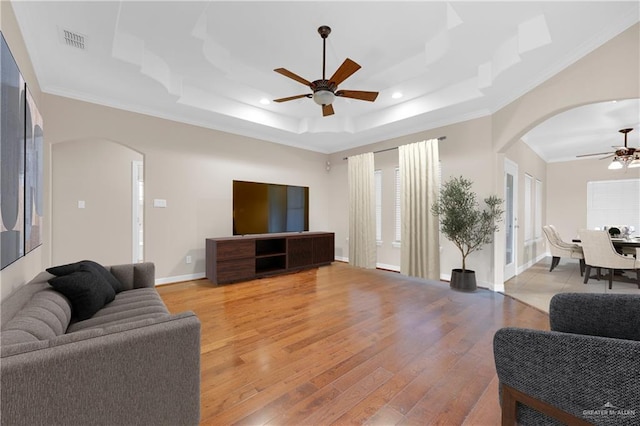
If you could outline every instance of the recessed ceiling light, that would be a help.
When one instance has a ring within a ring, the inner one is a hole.
[[[260,101],[260,102],[262,105],[266,105],[270,104],[270,100],[266,98],[262,98]]]
[[[404,95],[400,92],[395,92],[392,94],[392,98],[394,99],[398,99],[402,97]]]

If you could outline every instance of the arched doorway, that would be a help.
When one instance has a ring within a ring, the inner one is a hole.
[[[52,145],[52,223],[52,264],[60,264],[86,259],[92,259],[104,264],[131,263],[135,253],[136,238],[142,238],[143,225],[135,222],[143,216],[139,202],[144,196],[143,185],[140,181],[144,174],[144,157],[141,153],[119,143],[103,139],[59,142]]]

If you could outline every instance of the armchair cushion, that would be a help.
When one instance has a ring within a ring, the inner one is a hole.
[[[574,293],[561,293],[553,296],[550,303],[550,322],[551,330],[577,334],[607,337],[640,341],[640,295],[622,294],[596,294]]]

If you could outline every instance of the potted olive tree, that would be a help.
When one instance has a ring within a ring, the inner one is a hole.
[[[439,217],[441,231],[460,251],[462,258],[462,269],[452,269],[450,285],[452,289],[467,291],[474,291],[476,287],[475,271],[466,269],[466,260],[469,254],[482,249],[484,245],[492,242],[494,233],[498,230],[497,224],[502,218],[502,199],[494,195],[484,198],[485,207],[481,208],[474,193],[471,189],[473,183],[461,176],[452,178],[443,184],[440,191],[439,199],[431,207],[432,214]]]

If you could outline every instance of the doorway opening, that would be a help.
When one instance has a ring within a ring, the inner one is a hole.
[[[142,161],[132,161],[132,263],[140,263],[144,261],[144,167]]]

